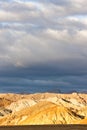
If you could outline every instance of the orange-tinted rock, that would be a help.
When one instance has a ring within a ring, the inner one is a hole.
[[[13,94],[7,93],[9,94],[0,94],[0,114],[3,114],[3,117],[0,117],[0,125],[23,125],[46,124],[76,124],[80,123],[81,124],[85,124],[87,120],[87,94],[80,94],[76,93],[70,94],[45,93],[29,94]],[[12,114],[11,112],[12,110]],[[83,119],[84,118],[86,119]]]
[[[72,122],[76,120],[80,120],[81,118],[77,115],[71,111],[66,108],[62,106],[59,106],[55,104],[47,102],[42,102],[40,103],[35,106],[34,107],[36,108],[32,114],[24,120],[22,122],[21,120],[19,124],[23,124],[23,125],[27,124],[25,125],[31,124],[35,124],[33,125],[38,124],[72,124]]]

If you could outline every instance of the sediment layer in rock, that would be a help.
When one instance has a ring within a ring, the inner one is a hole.
[[[27,125],[44,124],[87,124],[87,94],[76,93],[68,94],[47,93],[28,94],[13,94],[7,93],[9,94],[0,94],[0,125]]]

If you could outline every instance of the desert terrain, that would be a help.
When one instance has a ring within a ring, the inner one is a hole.
[[[87,124],[87,94],[77,93],[66,94],[52,93],[45,93],[27,94],[19,94],[7,93],[4,93],[0,94],[0,126],[5,126],[24,125],[39,125],[58,124]]]

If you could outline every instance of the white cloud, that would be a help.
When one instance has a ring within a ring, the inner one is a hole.
[[[0,56],[2,60],[0,62],[2,62],[3,63],[2,65],[3,67],[4,62],[7,61],[7,63],[12,64],[15,66],[30,66],[36,64],[44,63],[54,61],[59,61],[67,59],[83,59],[84,61],[86,60],[87,52],[86,47],[87,49],[87,40],[86,33],[87,35],[87,30],[77,31],[73,34],[70,34],[68,30],[63,30],[47,29],[41,30],[41,31],[37,33],[37,29],[35,33],[28,32],[24,30],[24,31],[19,30],[17,31],[13,29],[4,29],[0,31],[0,52]],[[2,58],[3,55],[3,60]]]
[[[82,58],[84,59],[87,54],[86,52],[87,42],[87,36],[86,38],[87,30],[87,18],[82,15],[86,14],[87,8],[86,10],[85,6],[87,2],[84,0],[80,1],[76,0],[72,1],[73,0],[62,0],[61,2],[54,0],[56,1],[47,1],[43,2],[38,0],[37,2],[35,1],[21,1],[3,2],[3,0],[0,4],[1,7],[0,12],[0,22],[1,20],[0,27],[0,56],[2,59],[0,62],[3,64],[7,62],[16,66],[30,66],[28,65],[43,63],[51,61],[61,61],[59,60]],[[3,54],[3,59],[2,57]]]

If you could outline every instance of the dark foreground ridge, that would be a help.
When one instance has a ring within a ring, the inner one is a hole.
[[[64,130],[87,130],[87,125],[28,125],[24,126],[4,126],[0,127],[0,130],[45,130],[43,129],[48,130],[61,130],[59,129]]]

